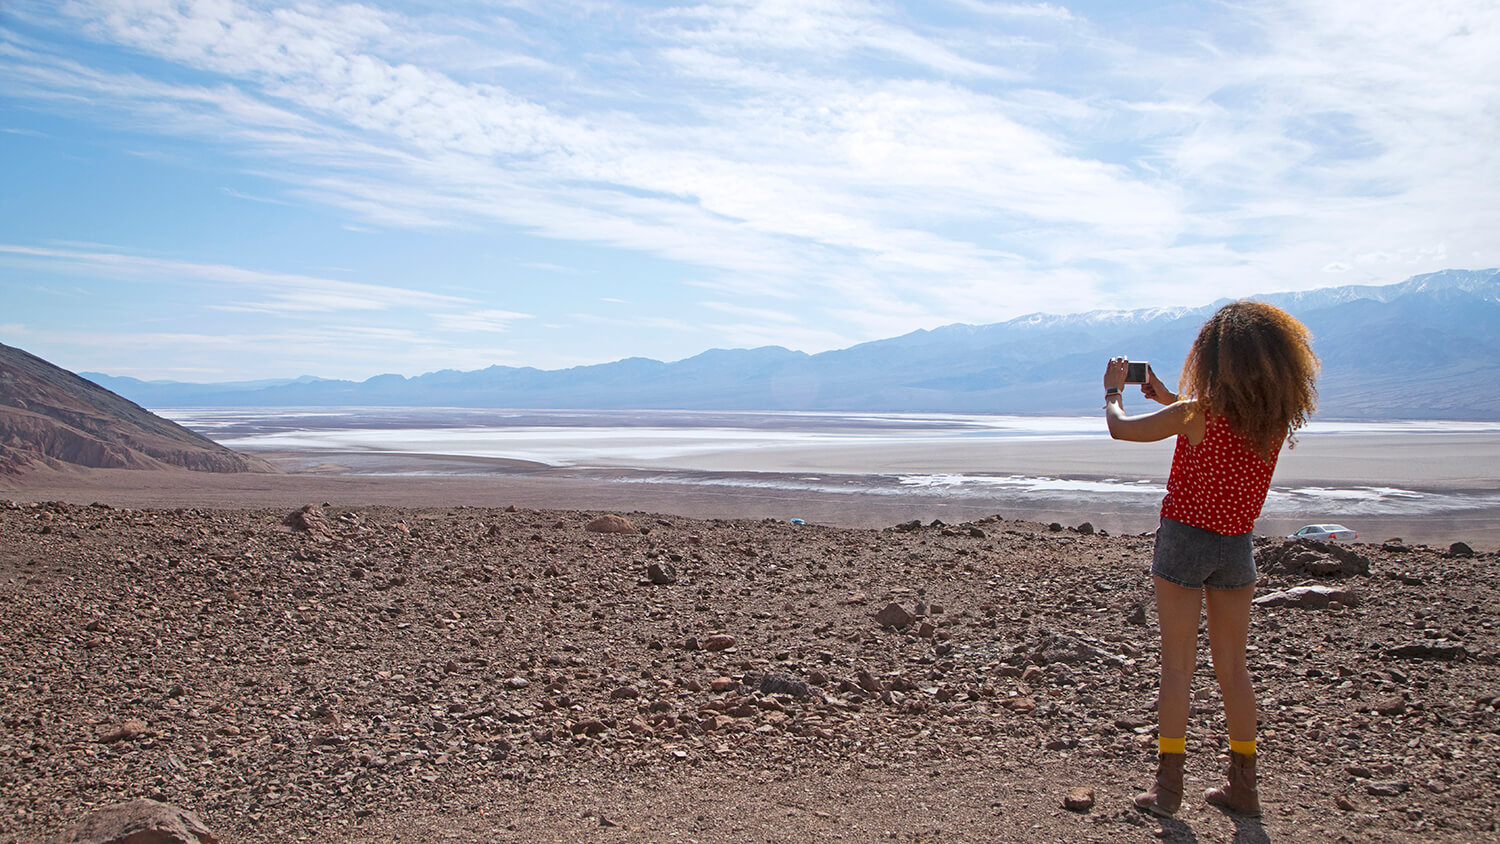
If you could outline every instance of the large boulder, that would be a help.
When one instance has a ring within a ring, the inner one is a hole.
[[[1353,590],[1319,586],[1303,586],[1262,596],[1254,599],[1253,604],[1266,607],[1290,607],[1320,609],[1328,607],[1332,601],[1351,608],[1359,603],[1359,597]]]
[[[97,809],[80,822],[66,830],[57,840],[58,844],[217,844],[218,840],[195,814],[179,807],[148,799],[140,799]]]
[[[1260,574],[1274,574],[1281,573],[1299,576],[1335,576],[1368,575],[1370,571],[1370,562],[1368,558],[1354,550],[1337,544],[1304,539],[1289,539],[1265,545],[1256,552],[1256,567]]]
[[[603,515],[589,522],[585,528],[588,532],[626,534],[638,534],[642,531],[629,520],[621,516],[615,515]]]

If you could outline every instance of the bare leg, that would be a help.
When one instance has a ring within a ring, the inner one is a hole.
[[[1207,621],[1213,665],[1223,699],[1229,739],[1236,741],[1248,741],[1256,739],[1257,713],[1255,693],[1247,665],[1246,648],[1254,586],[1233,590],[1207,589]]]
[[[1185,737],[1189,713],[1191,681],[1197,660],[1197,635],[1202,608],[1203,589],[1189,589],[1157,577],[1154,580],[1161,637],[1161,674],[1158,703],[1159,736],[1176,738]],[[1243,666],[1243,633],[1240,640]]]

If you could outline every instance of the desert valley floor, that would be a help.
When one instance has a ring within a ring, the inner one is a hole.
[[[40,500],[13,491],[0,516],[0,840],[43,841],[98,806],[146,796],[191,809],[224,841],[1374,841],[1407,842],[1496,840],[1500,786],[1500,568],[1493,548],[1361,543],[1343,550],[1262,540],[1252,660],[1260,700],[1264,819],[1244,820],[1206,806],[1197,795],[1221,778],[1225,746],[1219,702],[1204,648],[1189,739],[1188,803],[1165,824],[1129,806],[1153,769],[1156,644],[1148,576],[1150,538],[997,517],[876,529],[837,528],[767,519],[698,519],[640,511],[340,503],[311,489],[275,505],[212,504],[211,496],[149,506]],[[608,511],[626,518],[639,533],[589,530]]]

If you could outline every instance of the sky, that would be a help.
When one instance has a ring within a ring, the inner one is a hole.
[[[198,383],[312,376],[352,379],[504,365],[555,369],[640,356],[671,362],[711,349],[774,345],[814,353],[955,323],[995,323],[1027,314],[1202,305],[1223,298],[1351,284],[1390,284],[1427,271],[1500,266],[1500,4],[1492,0],[1231,0],[1227,2],[746,0],[692,4],[582,0],[302,0],[0,0],[0,340],[72,370]]]

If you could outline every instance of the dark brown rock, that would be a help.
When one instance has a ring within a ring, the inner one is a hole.
[[[889,604],[877,613],[875,619],[880,626],[887,628],[904,628],[908,626],[915,620],[914,616],[898,604],[893,602]]]
[[[1288,539],[1259,548],[1255,554],[1257,570],[1263,574],[1276,574],[1281,573],[1298,575],[1325,576],[1367,575],[1370,571],[1370,561],[1368,557],[1352,549],[1336,543],[1327,543],[1304,539]]]
[[[283,523],[297,531],[305,532],[314,537],[326,538],[331,535],[330,526],[321,510],[314,505],[308,504],[292,512],[283,519]]]

